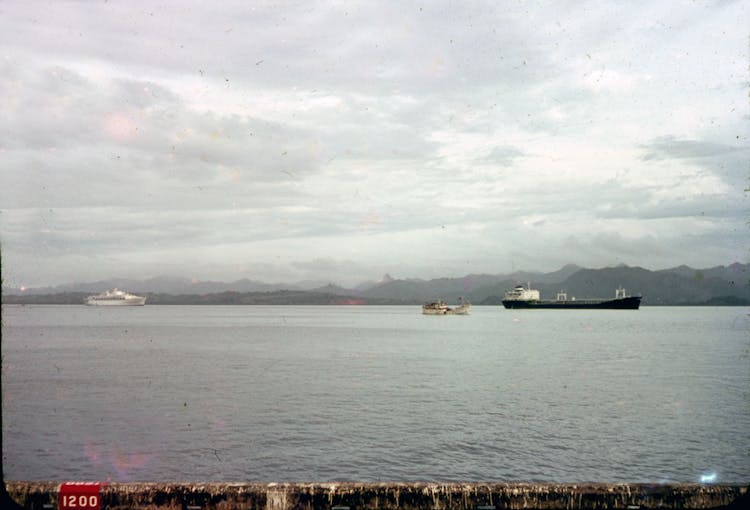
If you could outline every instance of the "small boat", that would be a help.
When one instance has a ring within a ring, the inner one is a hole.
[[[453,308],[449,307],[447,303],[442,300],[426,303],[422,307],[422,313],[425,315],[468,315],[471,307],[471,304],[466,300],[462,298],[459,298],[459,302],[457,306]]]
[[[513,290],[506,292],[505,297],[501,302],[506,309],[626,309],[635,310],[639,308],[642,297],[627,295],[624,288],[615,289],[615,299],[577,299],[573,297],[569,299],[566,292],[560,291],[557,295],[556,300],[541,300],[539,290],[532,289],[528,283],[526,288],[518,284]]]
[[[85,305],[96,306],[141,306],[145,305],[146,297],[138,296],[115,288],[112,290],[108,290],[96,295],[88,296],[85,300]]]

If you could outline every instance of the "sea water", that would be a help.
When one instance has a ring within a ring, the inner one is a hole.
[[[469,316],[422,316],[418,306],[175,306],[111,307],[7,305],[3,306],[2,367],[3,466],[6,480],[194,481],[397,481],[696,482],[709,475],[716,482],[750,482],[750,324],[747,307],[643,307],[638,311],[580,310],[515,310],[475,306]]]

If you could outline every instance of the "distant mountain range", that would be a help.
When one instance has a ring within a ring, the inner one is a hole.
[[[71,292],[98,293],[106,289],[119,288],[133,292],[173,294],[177,295],[186,294],[200,294],[219,293],[228,291],[241,292],[269,292],[281,290],[310,290],[325,284],[324,282],[311,282],[288,285],[278,284],[272,284],[246,279],[238,280],[230,283],[211,281],[198,281],[185,278],[159,276],[145,280],[125,279],[119,278],[83,283],[72,283],[51,287],[45,287],[29,288],[23,291],[17,288],[3,288],[3,295],[24,294],[51,294]]]
[[[380,282],[369,282],[350,288],[317,282],[303,282],[296,284],[271,284],[245,279],[229,283],[161,277],[144,280],[113,279],[88,283],[73,283],[54,287],[27,289],[3,288],[3,303],[81,303],[86,295],[117,287],[133,293],[149,295],[149,304],[418,304],[440,298],[453,303],[461,296],[478,305],[498,305],[506,291],[520,283],[529,283],[541,292],[542,298],[553,298],[559,290],[565,290],[570,298],[613,297],[616,288],[623,286],[632,294],[642,294],[644,305],[750,304],[750,275],[747,264],[736,263],[729,266],[720,266],[704,269],[694,269],[683,265],[670,269],[653,271],[638,267],[621,266],[591,270],[570,264],[552,273],[518,272],[502,275],[472,274],[457,278],[419,279],[395,279],[386,274]]]

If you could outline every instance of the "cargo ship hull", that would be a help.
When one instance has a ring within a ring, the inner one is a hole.
[[[627,296],[629,297],[607,300],[568,300],[564,301],[542,300],[520,300],[506,299],[501,302],[506,309],[605,309],[636,310],[640,307],[641,296]]]

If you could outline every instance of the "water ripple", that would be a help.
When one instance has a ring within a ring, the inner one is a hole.
[[[733,321],[733,312],[722,309],[653,308],[637,314],[600,313],[523,314],[521,324],[500,308],[480,307],[465,321],[433,321],[406,307],[148,307],[133,315],[100,314],[83,307],[72,318],[67,307],[32,307],[20,311],[7,306],[3,334],[3,428],[7,478],[47,479],[307,481],[346,480],[376,481],[467,480],[572,482],[595,481],[699,481],[701,474],[715,471],[722,482],[747,482],[750,474],[749,362],[738,355],[747,349],[748,323]]]

